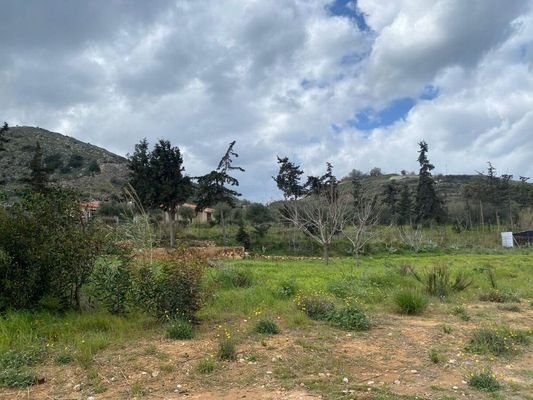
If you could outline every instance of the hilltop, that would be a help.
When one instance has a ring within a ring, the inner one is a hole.
[[[3,145],[6,151],[0,152],[0,188],[8,192],[13,192],[23,187],[24,181],[30,174],[29,164],[35,152],[37,141],[43,150],[43,162],[50,172],[50,179],[54,184],[79,189],[86,198],[106,199],[121,192],[123,186],[127,179],[128,172],[126,159],[107,150],[59,133],[35,127],[18,126],[11,127],[5,136],[8,142]]]

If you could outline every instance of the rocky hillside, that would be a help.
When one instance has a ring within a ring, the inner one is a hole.
[[[24,186],[24,182],[30,174],[29,164],[35,152],[36,145],[38,141],[43,151],[43,161],[50,173],[50,181],[61,186],[77,188],[89,199],[107,199],[120,192],[127,179],[127,160],[104,149],[61,134],[34,127],[11,127],[5,136],[8,142],[3,144],[6,151],[0,152],[0,189],[9,193],[16,191]]]

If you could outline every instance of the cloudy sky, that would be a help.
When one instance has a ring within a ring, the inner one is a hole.
[[[327,160],[333,163],[338,176],[346,175],[353,167],[365,171],[378,165],[385,172],[417,169],[417,143],[424,138],[430,145],[430,159],[441,173],[471,173],[485,169],[489,159],[500,173],[533,176],[533,1],[529,0],[157,0],[0,0],[0,119],[15,125],[33,125],[60,132],[126,155],[143,136],[152,142],[165,137],[183,150],[187,173],[198,176],[214,168],[229,142],[236,139],[240,165],[246,169],[239,188],[247,199],[267,201],[280,197],[271,178],[277,171],[275,156],[289,156],[309,174],[320,174]]]

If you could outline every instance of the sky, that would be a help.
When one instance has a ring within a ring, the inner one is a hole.
[[[153,0],[137,1],[115,0],[0,0],[0,120],[13,125],[31,125],[59,132],[124,155],[133,152],[134,146],[145,136],[151,144],[163,137],[182,150],[186,172],[194,177],[215,169],[228,144],[235,139],[239,158],[233,163],[247,170],[236,174],[244,198],[265,203],[282,197],[271,177],[277,173],[276,156],[287,157],[301,166],[307,175],[324,173],[326,161],[333,163],[337,177],[346,176],[353,168],[366,171],[379,166],[383,172],[417,171],[418,142],[425,140],[429,145],[429,157],[437,173],[468,174],[485,170],[489,160],[499,172],[533,177],[533,0]]]

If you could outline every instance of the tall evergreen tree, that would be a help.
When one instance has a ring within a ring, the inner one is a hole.
[[[277,156],[279,167],[279,171],[277,177],[272,177],[276,183],[278,188],[282,191],[285,200],[296,200],[304,195],[305,191],[303,185],[300,183],[303,172],[300,168],[300,166],[289,161],[288,157],[281,158]]]
[[[3,125],[0,129],[0,151],[5,151],[5,149],[3,145],[5,143],[9,141],[7,140],[9,139],[5,138],[5,134],[9,131],[9,127],[7,123],[5,121]]]
[[[152,208],[159,208],[169,214],[170,247],[175,247],[175,220],[179,206],[184,203],[192,193],[192,183],[190,178],[184,174],[183,160],[179,147],[172,147],[168,140],[161,140],[156,143],[151,153],[148,149],[148,142],[144,139],[136,145],[134,154],[129,157],[130,181],[131,186],[135,189],[143,205]]]
[[[445,216],[445,211],[443,207],[443,203],[436,194],[435,185],[431,172],[434,168],[427,157],[428,147],[427,142],[423,141],[419,143],[419,154],[418,161],[420,165],[419,178],[416,195],[415,214],[416,222],[422,224],[429,224],[433,221],[440,223],[444,222]]]
[[[48,182],[48,171],[45,167],[43,163],[43,154],[42,149],[39,142],[37,142],[35,152],[33,157],[30,163],[30,171],[31,169],[30,179],[29,179],[32,190],[37,193],[42,193],[46,190]]]
[[[383,197],[384,195],[383,201],[388,207],[390,223],[397,223],[398,217],[398,204],[399,198],[398,200],[399,191],[397,186],[396,181],[393,180],[387,184],[384,190]]]
[[[241,167],[232,166],[233,157],[237,158],[238,154],[232,149],[237,141],[232,141],[219,163],[217,169],[203,176],[197,178],[198,187],[197,190],[197,211],[200,211],[207,207],[213,206],[219,203],[226,203],[233,207],[235,203],[235,197],[240,196],[240,193],[225,186],[227,185],[234,186],[239,186],[238,180],[230,175],[230,171],[238,170],[242,172],[246,171]],[[223,231],[223,239],[225,246],[227,243],[227,236],[225,227],[223,207],[221,208],[220,221]]]
[[[404,183],[402,186],[400,193],[400,198],[398,206],[398,224],[401,225],[410,224],[412,216],[412,201],[410,191],[408,185]]]

